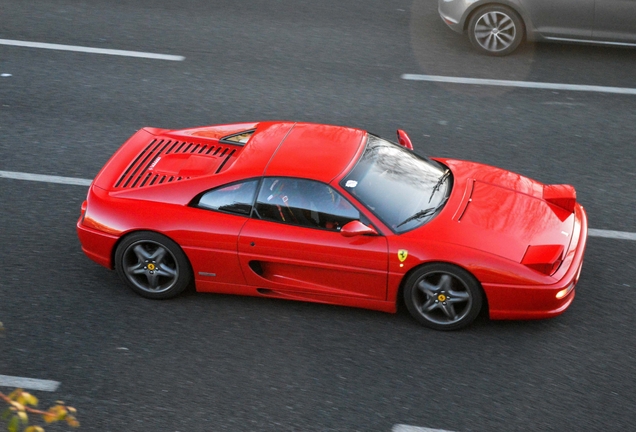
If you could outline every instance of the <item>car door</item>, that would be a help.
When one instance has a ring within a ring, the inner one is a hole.
[[[591,37],[594,18],[594,0],[522,0],[521,3],[528,13],[535,28],[543,37],[566,38],[574,38],[578,39]]]
[[[334,189],[325,184],[308,180],[289,178],[264,178],[255,205],[255,215],[244,225],[239,237],[239,259],[249,285],[282,293],[295,293],[299,296],[341,296],[380,300],[386,300],[388,262],[386,237],[378,235],[361,235],[346,237],[339,231],[345,224],[353,220],[364,220],[364,216],[348,201]]]
[[[636,0],[596,0],[593,36],[596,39],[607,41],[629,43],[636,43]]]
[[[221,285],[245,285],[244,276],[238,259],[237,242],[240,231],[250,216],[254,199],[260,179],[252,179],[221,186],[203,193],[194,199],[192,206],[185,207],[171,223],[173,230],[171,234],[178,242],[187,254],[192,266],[198,289],[210,290]]]

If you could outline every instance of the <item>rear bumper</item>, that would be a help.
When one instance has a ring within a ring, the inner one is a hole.
[[[513,320],[550,318],[561,314],[569,307],[575,296],[575,288],[580,276],[587,239],[587,233],[588,227],[587,216],[583,207],[578,204],[575,209],[576,216],[576,225],[570,249],[566,255],[563,264],[557,273],[559,277],[558,282],[551,284],[530,286],[526,285],[515,285],[483,284],[483,288],[487,295],[489,307],[489,314],[491,319],[509,319]]]
[[[461,1],[438,1],[438,12],[443,22],[450,28],[456,32],[463,33],[464,23],[462,19],[465,6]]]
[[[77,232],[83,251],[90,259],[99,264],[110,269],[113,269],[112,256],[112,251],[118,239],[118,237],[83,226],[81,217],[77,224]]]

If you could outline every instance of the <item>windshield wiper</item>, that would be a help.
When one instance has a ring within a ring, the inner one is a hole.
[[[396,228],[398,228],[403,225],[413,220],[420,219],[424,217],[433,214],[438,208],[436,207],[432,207],[434,208],[428,208],[420,211],[411,216],[396,226]]]
[[[439,205],[425,209],[418,212],[408,218],[396,226],[395,228],[398,228],[403,225],[413,220],[420,219],[426,216],[432,215],[444,205],[448,199],[448,196],[441,201]]]
[[[429,202],[431,202],[432,198],[437,190],[439,189],[445,180],[449,177],[450,173],[450,169],[447,169],[441,176],[438,180],[432,191],[431,195],[428,201]]]

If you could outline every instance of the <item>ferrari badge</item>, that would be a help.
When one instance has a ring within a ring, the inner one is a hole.
[[[404,249],[400,249],[397,254],[400,262],[404,262],[406,259],[408,255],[408,251]]]

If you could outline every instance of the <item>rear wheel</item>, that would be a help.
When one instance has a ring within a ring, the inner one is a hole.
[[[192,279],[192,275],[190,265],[185,255],[177,244],[165,236],[152,232],[138,232],[125,237],[117,248],[115,256],[115,264],[118,275],[132,290],[144,297],[155,299],[164,299],[176,296],[188,286]]]
[[[404,299],[407,307],[412,316],[422,324],[428,327],[439,330],[455,330],[465,327],[475,319],[481,310],[483,299],[481,288],[477,280],[468,272],[456,266],[442,263],[425,264],[411,274],[405,282],[404,291]]]
[[[505,6],[490,5],[482,8],[473,14],[469,22],[468,30],[469,38],[473,46],[479,51],[486,54],[496,56],[504,56],[513,52],[519,45],[523,39],[524,31],[524,26],[522,21],[518,14],[511,9]]]

